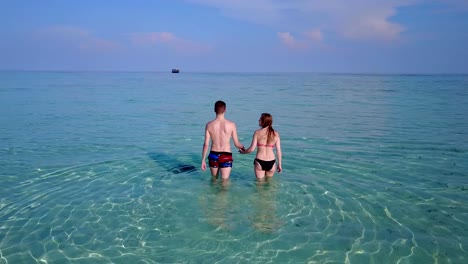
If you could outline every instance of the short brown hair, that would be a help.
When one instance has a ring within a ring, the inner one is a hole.
[[[220,114],[225,112],[226,108],[226,106],[225,102],[224,102],[220,100],[216,102],[214,106],[214,112],[215,110],[216,114]]]

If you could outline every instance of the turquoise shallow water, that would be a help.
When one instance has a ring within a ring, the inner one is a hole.
[[[446,75],[387,75],[150,73],[0,72],[0,263],[346,263],[468,263],[468,117],[468,76]],[[256,184],[252,167],[253,155],[234,154],[234,168],[228,185],[211,181],[209,174],[199,170],[204,124],[214,116],[213,105],[218,98],[227,102],[227,118],[237,122],[241,142],[249,144],[261,112],[270,112],[274,118],[274,127],[281,133],[284,156],[283,172],[264,184]],[[194,165],[198,170],[180,171],[181,165]]]

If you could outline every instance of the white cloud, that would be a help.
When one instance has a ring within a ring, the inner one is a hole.
[[[88,30],[79,27],[69,26],[54,26],[37,30],[35,35],[44,45],[54,47],[69,48],[83,52],[97,52],[104,53],[108,52],[130,50],[134,48],[127,45],[148,46],[151,48],[170,50],[180,54],[190,55],[205,54],[211,51],[212,47],[199,43],[181,38],[170,32],[148,32],[127,34],[130,38],[131,43],[120,43],[97,37]]]
[[[180,41],[179,39],[175,37],[175,35],[169,32],[148,32],[144,33],[135,33],[131,34],[131,38],[134,43],[137,44],[155,44],[162,43],[175,42]]]
[[[221,10],[222,13],[228,16],[237,18],[258,23],[271,23],[280,19],[280,13],[277,11],[280,10],[283,2],[288,2],[286,1],[264,0],[195,0],[187,0],[187,1],[206,5],[215,7]]]
[[[36,36],[48,43],[58,43],[84,51],[101,52],[106,52],[118,50],[121,47],[118,43],[100,38],[95,36],[89,31],[85,29],[79,27],[69,26],[50,26],[52,27],[42,28],[36,32]]]
[[[296,43],[296,41],[294,37],[288,32],[278,32],[277,34],[278,36],[285,45],[289,47],[294,47]]]
[[[313,29],[315,30],[310,30],[304,33],[305,36],[308,37],[311,41],[319,43],[323,41],[323,36],[322,31],[318,29]]]
[[[291,32],[278,32],[277,35],[282,43],[288,48],[293,50],[300,51],[304,51],[308,50],[314,46],[320,45],[324,47],[322,43],[323,38],[321,30],[315,29],[317,30],[311,30],[303,33],[301,37],[297,37],[293,36]]]
[[[259,0],[255,1],[239,0],[186,0],[188,1],[215,7],[219,9],[223,13],[229,16],[248,21],[265,24],[284,30],[298,32],[304,32],[311,28],[320,28],[323,30],[319,32],[311,31],[309,35],[313,41],[322,41],[324,32],[330,31],[347,38],[366,40],[393,40],[398,38],[401,32],[405,30],[404,26],[392,21],[391,18],[396,14],[397,8],[417,3],[423,0],[317,0],[313,1],[307,0],[290,0],[286,1],[278,0]]]
[[[177,53],[190,54],[203,54],[212,51],[210,46],[198,43],[178,37],[174,34],[170,32],[141,32],[139,33],[134,33],[130,34],[131,40],[133,44],[140,45],[152,46],[157,47],[164,47],[177,52]]]

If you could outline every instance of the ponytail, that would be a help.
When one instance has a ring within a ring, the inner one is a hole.
[[[275,132],[272,126],[270,126],[272,125],[268,126],[267,139],[267,143],[271,141],[269,140],[272,138],[274,138],[275,134]]]
[[[267,127],[268,128],[267,137],[267,143],[275,136],[275,132],[272,126],[273,120],[272,116],[268,113],[262,113],[260,119],[260,124],[263,128]]]

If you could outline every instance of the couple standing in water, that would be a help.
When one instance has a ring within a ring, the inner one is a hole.
[[[201,170],[206,171],[206,158],[207,154],[210,169],[212,176],[217,178],[220,174],[223,179],[229,179],[233,161],[230,140],[233,139],[234,144],[241,154],[245,154],[253,152],[257,148],[258,148],[254,162],[254,166],[255,174],[258,180],[262,180],[266,177],[272,177],[276,171],[282,172],[282,156],[280,140],[280,136],[278,132],[274,130],[272,126],[273,120],[270,114],[264,113],[260,116],[259,123],[260,128],[254,132],[251,144],[249,148],[245,149],[238,139],[237,130],[235,123],[225,118],[226,104],[222,101],[216,101],[214,108],[216,118],[207,123],[205,129],[205,138],[202,153]],[[211,146],[209,154],[207,153],[211,142]],[[275,159],[274,148],[276,148],[276,157]]]

